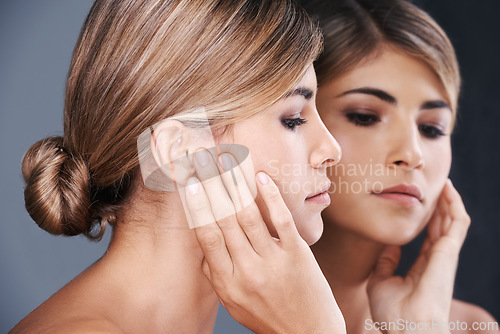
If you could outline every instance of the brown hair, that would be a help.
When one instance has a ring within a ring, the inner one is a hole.
[[[40,227],[54,234],[74,235],[83,233],[92,238],[101,238],[106,222],[115,223],[122,204],[129,195],[133,181],[138,174],[137,139],[141,132],[165,118],[201,106],[205,107],[210,121],[214,126],[223,127],[250,116],[268,107],[280,99],[304,74],[308,66],[320,53],[322,36],[317,26],[304,11],[294,5],[291,0],[206,0],[202,1],[182,0],[97,0],[92,7],[84,25],[74,51],[67,83],[64,116],[64,137],[51,137],[35,143],[25,155],[22,168],[26,184],[25,201],[28,212]],[[92,233],[93,226],[101,227],[96,234]]]
[[[326,82],[348,71],[368,57],[376,54],[385,45],[394,46],[405,53],[415,57],[428,65],[440,79],[447,92],[452,108],[456,111],[460,85],[460,76],[458,64],[453,47],[446,34],[430,16],[410,2],[403,0],[335,0],[331,1],[315,0],[303,1],[305,7],[320,23],[324,36],[324,51],[315,64],[319,84]]]

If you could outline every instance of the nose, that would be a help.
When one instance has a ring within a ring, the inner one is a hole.
[[[413,125],[414,126],[400,127],[397,129],[391,129],[388,146],[391,148],[387,158],[387,165],[397,166],[407,170],[423,168],[424,164],[422,149],[418,127]]]
[[[311,166],[314,168],[324,168],[329,167],[335,165],[340,161],[342,153],[340,146],[336,140],[328,130],[321,120],[318,115],[318,120],[319,126],[315,128],[313,135],[315,139],[310,141],[312,146],[311,154],[309,158]]]

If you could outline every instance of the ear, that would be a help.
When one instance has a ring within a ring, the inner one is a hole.
[[[151,137],[150,148],[156,163],[160,167],[164,166],[177,157],[171,156],[171,151],[174,147],[178,151],[178,147],[182,140],[182,129],[183,125],[178,121],[172,120],[165,120],[155,125],[153,130],[151,133]]]
[[[179,120],[167,119],[155,125],[151,135],[150,148],[156,164],[167,178],[177,183],[184,184],[190,176],[194,175],[194,170],[191,163],[188,159],[188,152],[189,150],[187,136],[187,129]]]

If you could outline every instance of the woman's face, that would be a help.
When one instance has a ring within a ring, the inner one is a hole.
[[[318,109],[327,127],[338,141],[343,151],[341,163],[328,171],[333,184],[330,190],[332,205],[325,210],[324,217],[327,222],[385,244],[404,244],[414,238],[423,228],[430,218],[450,170],[451,160],[450,134],[454,117],[443,86],[431,69],[422,62],[403,53],[387,49],[378,56],[360,64],[352,70],[320,87],[317,99]]]
[[[233,126],[228,138],[222,138],[221,142],[228,141],[248,147],[251,155],[255,172],[264,171],[270,175],[277,185],[287,206],[291,211],[299,232],[306,242],[312,244],[318,240],[323,230],[323,223],[320,213],[331,203],[327,192],[331,184],[326,173],[326,167],[340,160],[340,147],[322,122],[317,112],[315,103],[317,83],[313,66],[311,65],[302,79],[298,82],[287,96],[276,103],[271,107],[247,119],[237,122]],[[261,208],[265,207],[257,196],[256,200]],[[273,236],[275,231],[270,227]]]

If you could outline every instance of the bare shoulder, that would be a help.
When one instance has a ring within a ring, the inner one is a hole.
[[[44,334],[63,334],[67,333],[80,334],[87,333],[91,334],[104,333],[114,333],[118,334],[123,332],[118,326],[109,321],[102,319],[94,319],[76,318],[74,319],[68,319],[51,323],[38,324],[37,322],[21,322],[8,333],[11,334],[37,333]]]
[[[468,333],[472,334],[483,333],[491,333],[498,334],[500,333],[498,323],[486,310],[476,305],[455,299],[453,299],[450,312],[450,329],[453,334],[457,333],[464,334]]]
[[[23,333],[78,333],[122,333],[118,325],[110,320],[111,318],[107,312],[109,308],[110,303],[96,287],[98,285],[83,274],[73,280],[39,306],[18,323],[11,331],[12,334]]]
[[[70,333],[76,334],[93,333],[110,333],[117,334],[124,333],[118,326],[110,322],[111,321],[101,320],[80,319],[78,320],[72,321],[65,324],[62,324],[51,330],[51,333],[57,334]]]

